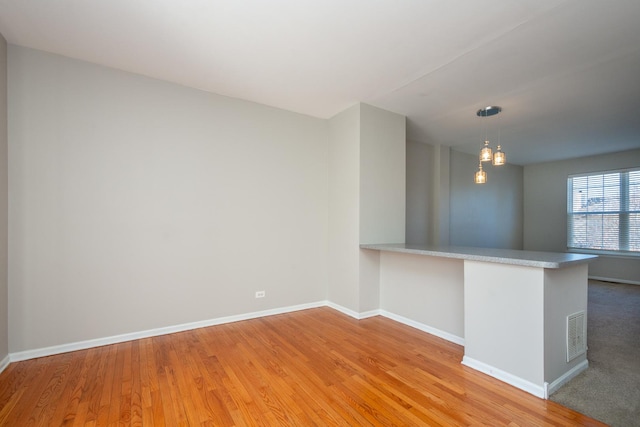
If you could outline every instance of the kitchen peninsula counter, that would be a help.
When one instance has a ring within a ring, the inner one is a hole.
[[[593,255],[483,248],[402,244],[360,244],[361,250],[377,251],[379,255],[380,310],[382,314],[464,346],[464,364],[545,399],[563,384],[587,368],[586,335],[588,263],[598,257]]]
[[[567,253],[532,251],[505,249],[469,247],[419,245],[402,243],[398,244],[361,244],[359,248],[383,251],[397,252],[466,260],[490,262],[524,266],[548,268],[562,268],[582,263],[587,263],[598,257],[594,255]]]

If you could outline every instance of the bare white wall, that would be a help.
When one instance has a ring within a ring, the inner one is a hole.
[[[588,294],[588,287],[587,280],[589,265],[583,264],[569,268],[557,269],[544,269],[544,317],[545,381],[551,384],[559,379],[568,372],[587,360],[588,354],[581,354],[569,362],[566,361],[567,353],[567,316],[583,311],[587,314]],[[589,331],[585,331],[587,338]]]
[[[568,175],[582,173],[636,167],[640,164],[640,149],[625,152],[524,166],[524,250],[565,252],[567,248],[566,244],[567,228],[567,195],[566,188]],[[589,276],[640,284],[640,261],[636,258],[628,258],[602,256],[589,264]]]
[[[400,115],[365,104],[361,104],[360,141],[360,244],[389,243],[403,243],[405,238],[406,184],[406,133],[405,117]]]
[[[320,301],[326,299],[328,215],[328,130],[327,121],[199,91],[20,47],[9,46],[9,298],[9,350],[15,352],[268,309]],[[254,299],[257,290],[266,290],[265,299]]]
[[[360,104],[357,104],[333,117],[329,121],[329,159],[328,174],[329,196],[329,237],[328,248],[329,258],[327,295],[329,300],[341,306],[355,311],[359,311],[359,216],[360,212],[359,203],[360,173],[359,165],[360,151]]]
[[[478,168],[478,157],[451,150],[450,210],[450,245],[462,246],[516,249],[522,249],[523,239],[523,167],[509,164],[498,167],[490,166],[483,166],[487,171],[488,176],[487,183],[482,185],[474,184],[474,174]]]
[[[329,269],[328,300],[357,315],[379,308],[379,251],[359,250],[360,243],[378,243],[403,242],[405,233],[405,170],[406,166],[405,139],[405,117],[397,114],[364,104],[357,104],[329,119]]]
[[[359,194],[360,204],[360,230],[359,243],[403,243],[405,238],[406,188],[406,117],[365,104],[361,104],[360,113],[360,190]],[[380,251],[360,250],[360,261],[359,313],[370,312],[380,308]]]
[[[544,363],[545,359],[544,336],[544,268],[539,268],[464,260],[464,304],[465,358],[470,358],[542,387],[544,382]]]
[[[401,253],[381,252],[380,281],[380,308],[389,313],[432,328],[432,333],[458,343],[464,342],[464,271],[463,260]]]
[[[8,219],[8,173],[7,138],[8,134],[7,127],[7,45],[5,40],[0,33],[0,371],[2,362],[7,356],[9,351],[8,342],[8,274],[7,270],[8,250],[8,239],[7,235]]]

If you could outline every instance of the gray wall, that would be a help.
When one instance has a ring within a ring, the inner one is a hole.
[[[405,237],[406,243],[417,244],[427,244],[429,240],[429,222],[431,218],[430,212],[431,208],[432,188],[429,184],[431,179],[433,156],[433,146],[419,142],[407,141],[406,146],[406,230]]]
[[[9,230],[9,351],[16,352],[319,301],[326,299],[328,215],[328,121],[191,89],[111,69],[19,47],[9,45]],[[266,290],[266,299],[254,299],[254,293]]]
[[[488,176],[486,185],[474,184],[474,174],[478,167],[478,157],[452,150],[450,168],[450,245],[497,248],[522,249],[523,243],[523,170],[521,166],[508,164],[500,167],[484,166]]]
[[[488,183],[484,185],[473,184],[473,177],[478,165],[477,157],[438,146],[411,141],[407,141],[407,183],[406,242],[416,244],[427,244],[522,249],[523,217],[523,167],[508,164],[501,167],[486,166],[488,174]]]
[[[567,197],[566,188],[568,175],[573,174],[636,167],[640,166],[640,149],[626,152],[532,165],[524,167],[524,249],[529,250],[551,251],[562,252],[566,251],[567,220]],[[640,284],[640,260],[636,258],[610,257],[601,256],[599,259],[589,264],[589,276],[594,277]]]
[[[8,210],[8,197],[7,193],[8,189],[7,178],[8,178],[7,133],[7,45],[5,40],[0,34],[0,366],[8,353],[8,274],[7,270],[8,248],[7,238]]]
[[[450,193],[450,151],[449,147],[412,141],[406,141],[406,222],[405,239],[406,243],[415,244],[449,245]]]

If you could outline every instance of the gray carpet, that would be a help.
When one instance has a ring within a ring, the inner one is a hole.
[[[596,281],[589,281],[589,288],[587,326],[587,337],[589,368],[564,386],[549,398],[554,401],[615,427],[640,426],[640,286]]]

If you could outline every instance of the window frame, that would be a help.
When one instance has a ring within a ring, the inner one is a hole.
[[[627,245],[631,243],[631,234],[632,230],[629,219],[632,214],[640,215],[640,206],[637,211],[631,209],[631,195],[629,180],[630,173],[633,172],[640,174],[640,167],[629,168],[581,173],[568,175],[566,187],[567,193],[567,212],[566,225],[567,229],[566,240],[567,251],[572,252],[596,254],[624,258],[640,258],[640,249],[636,250],[614,249],[607,249],[588,247],[579,247],[571,246],[572,240],[575,241],[572,225],[575,221],[575,215],[596,215],[602,217],[605,215],[618,215],[618,219],[619,223],[617,228],[618,236],[618,244],[626,239]],[[603,188],[603,194],[601,204],[605,202],[604,190],[607,186],[604,183],[605,175],[621,174],[617,187],[619,191],[619,206],[617,210],[608,210],[602,209],[601,214],[597,211],[585,212],[575,212],[573,201],[574,192],[573,179],[577,178],[592,177],[602,177],[603,183],[601,188]],[[640,236],[635,242],[640,241]],[[626,229],[626,233],[621,234]],[[636,204],[639,202],[634,199]]]

